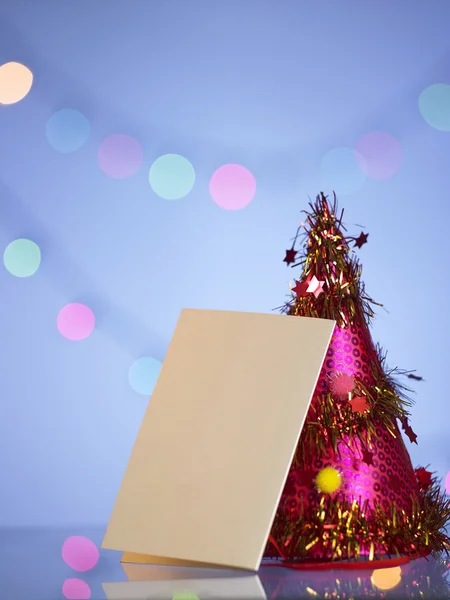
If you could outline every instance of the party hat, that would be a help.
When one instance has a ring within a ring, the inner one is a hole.
[[[292,285],[290,300],[281,308],[285,314],[336,320],[337,324],[327,353],[266,548],[265,557],[298,568],[314,565],[328,568],[337,561],[352,567],[367,568],[367,561],[380,566],[401,564],[411,559],[449,549],[450,545],[445,529],[450,519],[450,503],[441,492],[439,484],[425,468],[414,469],[400,431],[399,423],[409,440],[416,443],[417,438],[409,423],[409,408],[413,404],[406,387],[397,382],[397,377],[408,373],[397,370],[388,370],[381,349],[373,343],[369,328],[376,304],[366,293],[361,278],[361,267],[350,244],[360,247],[367,242],[368,234],[361,233],[357,239],[343,235],[342,212],[338,217],[336,196],[332,203],[321,193],[311,207],[302,226],[306,233],[303,253],[295,249],[300,227],[293,245],[286,253],[285,262],[302,270],[301,278]]]

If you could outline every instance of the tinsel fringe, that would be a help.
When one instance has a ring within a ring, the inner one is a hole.
[[[277,514],[271,534],[285,555],[281,558],[288,560],[305,560],[314,554],[315,558],[332,562],[344,560],[358,560],[363,554],[368,554],[370,560],[378,559],[383,556],[424,556],[430,554],[436,558],[443,552],[450,556],[450,539],[445,531],[450,522],[450,499],[445,497],[436,478],[434,478],[428,490],[421,492],[418,502],[412,498],[412,511],[408,515],[404,510],[398,511],[392,502],[387,511],[377,504],[371,506],[367,501],[363,503],[355,501],[351,502],[344,498],[321,495],[318,503],[306,509],[301,505],[299,518],[290,518],[287,507],[281,507]],[[269,542],[265,553],[265,557],[277,557],[278,553],[273,545]]]

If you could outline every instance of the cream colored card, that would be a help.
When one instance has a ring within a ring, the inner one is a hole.
[[[334,327],[334,321],[281,315],[186,309],[182,311],[131,455],[103,542],[102,548],[148,555],[148,563],[159,556],[158,563],[182,561],[251,570],[258,570],[287,475]]]
[[[144,581],[103,583],[103,589],[108,600],[222,600],[266,600],[267,598],[258,575],[253,576],[204,579],[176,579]]]

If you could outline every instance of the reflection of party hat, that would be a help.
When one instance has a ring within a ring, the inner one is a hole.
[[[441,599],[449,597],[450,591],[447,566],[442,560],[432,560],[420,559],[403,566],[380,569],[375,569],[358,571],[358,578],[350,571],[335,571],[331,572],[303,571],[302,573],[277,569],[262,569],[259,574],[269,600],[284,600],[316,597],[338,600],[352,598],[382,598]]]
[[[292,562],[317,561],[329,566],[332,561],[350,561],[367,567],[367,561],[397,560],[397,565],[413,557],[450,548],[450,540],[443,531],[450,518],[450,503],[443,498],[436,482],[425,469],[414,470],[397,424],[397,419],[412,442],[417,440],[408,422],[408,408],[412,403],[406,394],[407,390],[393,380],[394,371],[387,371],[380,350],[373,344],[369,329],[373,302],[366,294],[360,279],[361,269],[358,261],[351,257],[350,239],[359,247],[368,240],[363,232],[358,238],[345,238],[342,233],[341,215],[338,220],[336,199],[331,207],[323,193],[310,208],[305,227],[307,234],[305,257],[295,264],[303,266],[303,276],[291,290],[292,297],[283,309],[286,314],[335,320],[337,324],[322,369],[270,536],[265,556]],[[294,264],[297,252],[293,246],[286,254],[285,262]]]

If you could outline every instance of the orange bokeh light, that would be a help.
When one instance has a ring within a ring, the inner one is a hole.
[[[16,103],[23,99],[29,92],[32,86],[33,80],[33,74],[25,65],[15,62],[9,62],[0,66],[0,104],[7,105]]]
[[[379,569],[375,569],[371,577],[371,581],[374,586],[380,590],[386,591],[395,588],[401,581],[401,577],[402,575],[400,567],[395,567],[391,568]]]

